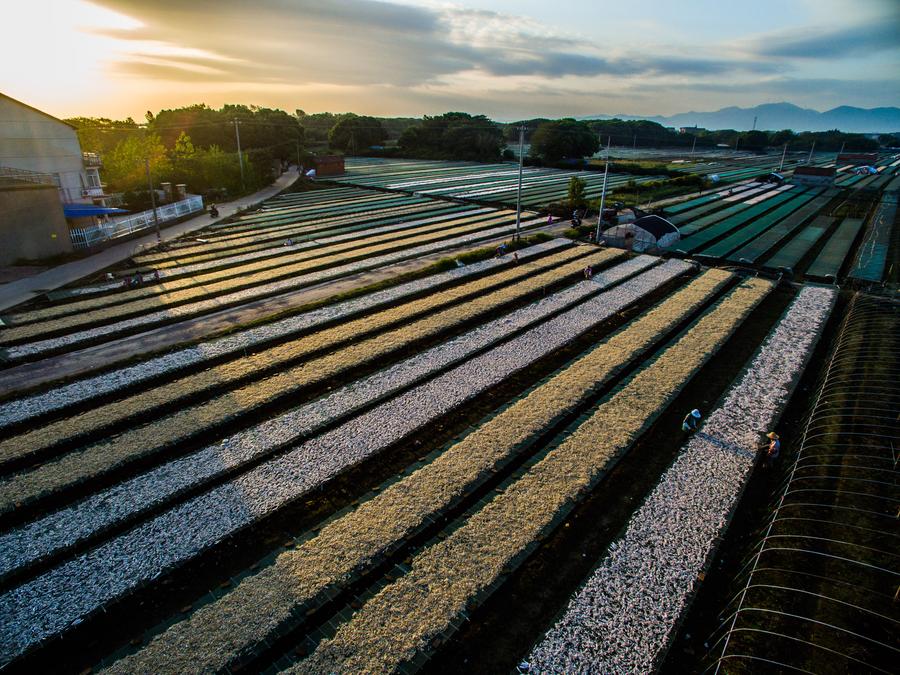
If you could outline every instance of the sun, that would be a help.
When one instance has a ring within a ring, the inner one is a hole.
[[[140,22],[127,16],[81,0],[30,0],[26,2],[14,3],[4,9],[4,21],[0,23],[0,66],[4,93],[57,115],[72,114],[89,106],[90,102],[119,96],[107,72],[109,65],[124,55],[126,42],[111,35],[109,31],[130,31],[142,27]],[[93,109],[103,108],[94,104]]]

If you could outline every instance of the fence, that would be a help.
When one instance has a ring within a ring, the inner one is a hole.
[[[154,220],[153,209],[132,215],[107,221],[85,228],[70,228],[70,234],[73,246],[77,249],[87,248],[107,240],[127,235],[154,226]],[[157,207],[156,212],[160,223],[175,219],[185,215],[204,210],[202,196],[192,195],[186,199]]]
[[[0,166],[0,185],[16,185],[24,182],[29,183],[59,186],[58,180],[51,174],[37,172],[9,167]]]

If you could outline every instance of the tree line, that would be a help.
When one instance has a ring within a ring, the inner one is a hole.
[[[215,197],[253,191],[272,181],[279,162],[311,163],[314,152],[451,160],[495,161],[512,158],[522,126],[529,146],[529,161],[550,164],[593,156],[610,140],[614,146],[705,148],[726,145],[733,148],[756,151],[788,144],[790,149],[832,151],[875,151],[880,145],[900,145],[900,138],[888,135],[877,139],[835,131],[822,132],[706,130],[688,130],[684,133],[647,120],[589,120],[536,118],[503,124],[483,116],[454,111],[434,116],[388,118],[329,112],[309,114],[299,108],[293,113],[258,106],[226,105],[217,110],[203,104],[146,113],[144,121],[78,117],[65,120],[76,127],[83,150],[103,155],[102,175],[110,191],[125,192],[134,203],[146,188],[145,161],[149,161],[153,182],[187,183],[189,191]],[[237,153],[238,133],[244,162],[243,181]]]
[[[217,199],[254,191],[270,183],[274,179],[278,163],[295,159],[304,148],[304,128],[296,117],[280,110],[255,106],[227,105],[217,110],[201,104],[179,108],[162,110],[155,114],[148,111],[140,124],[130,117],[124,120],[79,117],[64,120],[76,127],[82,150],[100,154],[103,162],[101,174],[109,192],[124,192],[126,205],[136,211],[148,205],[146,166],[148,161],[153,184],[167,182],[186,184],[190,192]],[[243,173],[237,151],[239,133]]]
[[[510,145],[516,141],[519,128],[524,125],[527,138],[531,138],[531,154],[550,162],[566,158],[580,158],[593,155],[609,142],[615,147],[669,147],[709,149],[720,145],[740,150],[761,151],[767,148],[779,148],[787,144],[791,150],[810,150],[815,143],[815,150],[825,151],[873,152],[882,145],[889,146],[897,145],[900,141],[896,135],[883,135],[876,139],[860,134],[842,132],[838,130],[819,132],[795,132],[791,130],[765,131],[757,130],[741,132],[734,130],[687,130],[683,133],[651,121],[610,119],[606,120],[576,120],[571,118],[555,120],[539,118],[511,123],[505,127],[505,138]]]

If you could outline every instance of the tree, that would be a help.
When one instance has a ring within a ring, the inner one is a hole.
[[[195,148],[189,135],[182,131],[176,140],[172,155],[174,160],[179,160],[188,159],[195,154]]]
[[[142,133],[134,120],[130,117],[124,120],[114,120],[107,118],[92,118],[79,117],[63,120],[76,128],[78,139],[83,151],[98,153],[102,155],[114,149],[118,143],[138,133]]]
[[[235,120],[239,123],[240,138],[242,149],[269,148],[275,157],[282,159],[295,158],[298,143],[302,145],[304,140],[304,129],[298,118],[281,110],[252,106],[226,104],[219,111],[202,104],[196,104],[191,106],[161,111],[154,117],[148,119],[148,128],[159,135],[166,147],[173,148],[181,133],[190,135],[195,148],[209,148],[215,145],[227,151],[237,151]]]
[[[141,134],[132,136],[119,142],[113,150],[105,155],[103,173],[108,184],[114,190],[138,190],[145,189],[147,185],[145,166],[145,160],[149,159],[151,175],[155,183],[172,171],[172,167],[166,149],[158,135],[152,134]]]
[[[584,206],[586,203],[586,181],[576,176],[572,176],[568,184],[568,199],[570,207],[577,208]]]
[[[398,142],[401,150],[406,156],[436,159],[453,159],[483,161],[494,161],[499,160],[504,143],[502,130],[499,125],[482,115],[473,116],[466,113],[450,112],[443,115],[433,117],[425,116],[421,124],[408,127],[401,135]]]
[[[528,120],[522,120],[507,124],[504,129],[504,136],[508,143],[517,143],[519,138],[519,133],[522,126],[525,126],[525,133],[526,137],[530,138],[537,128],[542,124],[551,121],[547,118],[536,118]]]
[[[740,144],[742,148],[753,150],[762,150],[769,144],[769,136],[764,132],[756,130],[752,130],[741,135]]]
[[[328,136],[331,129],[342,119],[352,114],[349,113],[335,114],[330,112],[310,114],[305,113],[303,110],[298,110],[296,114],[304,129],[306,142],[311,146],[325,146],[328,142]]]
[[[843,147],[846,152],[876,152],[879,146],[878,141],[861,134],[846,133],[835,130],[820,132],[803,132],[798,135],[795,149],[811,149],[813,142],[817,151],[838,151]]]
[[[381,145],[387,137],[387,133],[379,120],[373,117],[349,115],[339,120],[330,130],[328,136],[329,145],[333,148],[355,153],[375,145]]]
[[[69,122],[76,127],[83,150],[102,153],[103,157],[102,175],[111,191],[135,192],[146,191],[147,183],[144,161],[149,157],[153,182],[185,183],[191,191],[199,193],[223,188],[233,195],[241,191],[240,168],[237,155],[234,121],[240,121],[241,146],[244,156],[245,185],[247,190],[255,190],[271,182],[275,160],[295,159],[303,148],[304,130],[298,118],[283,111],[255,106],[225,105],[219,110],[199,104],[170,110],[162,110],[155,116],[148,110],[146,128],[139,127],[133,119],[113,120],[102,118],[72,118]]]
[[[644,120],[623,120],[622,119],[592,120],[587,122],[588,126],[602,139],[610,138],[615,145],[623,145],[648,146],[655,147],[669,145],[690,145],[693,141],[693,137],[687,134],[681,134],[674,130],[666,128],[655,122]]]
[[[587,123],[567,118],[541,124],[537,129],[531,139],[531,153],[548,162],[554,162],[564,158],[581,158],[592,155],[598,151],[600,147],[599,139]]]
[[[773,133],[770,139],[769,144],[776,147],[780,147],[787,143],[791,143],[796,140],[796,134],[791,130],[787,129]]]

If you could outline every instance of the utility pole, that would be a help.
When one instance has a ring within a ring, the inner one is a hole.
[[[736,138],[735,148],[735,152],[737,152],[740,139],[740,134],[738,134]]]
[[[815,146],[815,140],[814,140],[811,147],[810,153],[808,159],[808,164],[811,164],[813,157],[814,150]]]
[[[245,185],[244,170],[242,154],[240,142],[239,129],[239,122],[237,118],[234,119],[234,124],[236,136],[237,151],[238,155],[240,170],[242,189],[242,191],[245,190]]]
[[[842,155],[844,153],[844,149],[846,144],[846,141],[844,141],[838,154],[838,156]]]
[[[607,186],[609,163],[609,155],[611,143],[611,137],[608,137],[608,141],[604,174],[599,211],[595,237],[595,243],[599,243],[601,225],[605,200],[605,194]]]
[[[300,167],[300,162],[301,156],[299,138],[296,142],[297,158],[297,164],[298,172]]]
[[[524,140],[525,124],[520,125],[519,144],[519,157],[518,180],[517,189],[516,212],[516,220],[515,241],[520,241],[521,204],[521,198],[523,171],[524,147]]]
[[[693,161],[695,149],[697,137],[693,135],[693,141],[691,151],[691,158]]]
[[[758,116],[754,116],[753,124],[752,126],[752,130],[755,130],[756,128]]]
[[[783,169],[784,165],[786,156],[787,146],[788,148],[788,143],[785,143],[781,160],[779,168],[779,174]]]
[[[155,228],[157,239],[157,243],[161,244],[161,236],[154,192],[150,171],[150,162],[149,157],[145,157],[145,171],[148,183],[148,187],[151,200]]]
[[[636,135],[634,135],[633,138],[633,150],[636,149]]]

